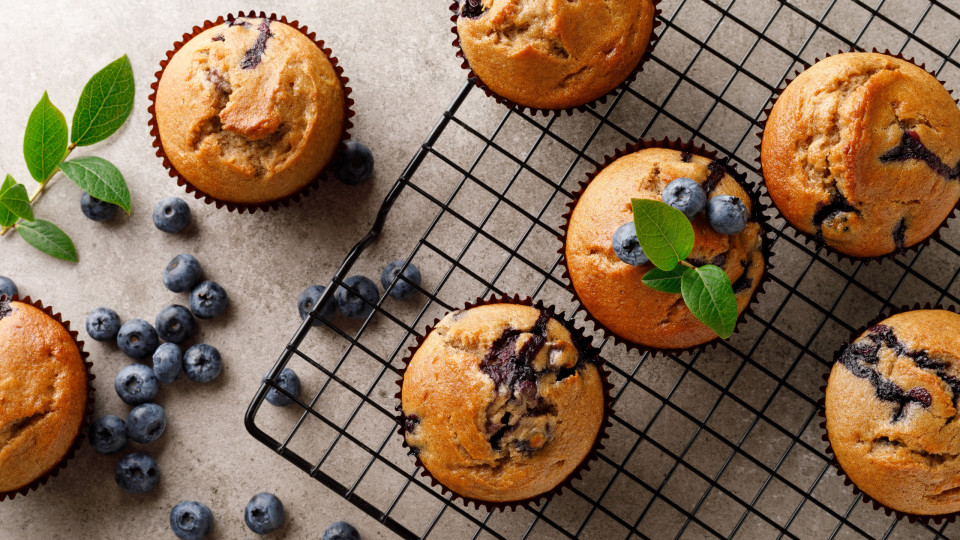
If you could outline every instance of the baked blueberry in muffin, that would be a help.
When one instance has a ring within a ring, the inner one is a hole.
[[[960,511],[960,425],[957,406],[960,395],[960,315],[946,310],[915,310],[894,315],[869,329],[842,350],[831,372],[826,391],[826,429],[834,454],[844,472],[857,487],[884,505],[902,512],[921,515],[939,515]]]
[[[826,58],[809,68],[788,85],[771,110],[763,134],[761,157],[765,184],[777,208],[793,226],[834,250],[855,257],[878,257],[896,253],[925,240],[936,231],[952,211],[960,197],[960,110],[947,90],[932,75],[908,61],[880,53],[846,53]]]
[[[463,497],[492,502],[520,501],[550,492],[564,481],[588,457],[601,430],[605,408],[605,393],[596,358],[580,350],[567,327],[539,308],[509,303],[495,303],[450,313],[435,326],[411,358],[403,376],[401,397],[405,440],[432,476],[445,486]]]

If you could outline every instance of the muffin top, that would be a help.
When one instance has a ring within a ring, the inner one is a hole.
[[[493,92],[518,104],[541,109],[562,109],[582,105],[603,96],[621,84],[635,69],[649,46],[656,8],[652,0],[624,0],[616,2],[597,0],[462,0],[457,25],[461,48],[472,70]]]
[[[826,58],[809,68],[789,84],[772,108],[763,135],[761,155],[765,184],[778,209],[798,230],[815,236],[832,249],[857,257],[878,257],[902,250],[929,237],[948,216],[960,197],[960,111],[946,89],[929,73],[909,62],[888,55],[873,53],[846,53]]]
[[[595,359],[582,356],[565,326],[537,308],[512,304],[492,304],[450,313],[438,323],[413,355],[402,379],[402,404],[407,442],[431,474],[442,484],[462,496],[490,502],[518,501],[544,494],[559,485],[587,458],[603,423],[605,394]]]
[[[47,473],[66,456],[79,433],[87,404],[87,371],[76,342],[61,324],[35,306],[8,300],[0,295],[0,492],[12,491],[25,486]]]
[[[721,195],[730,195],[740,198],[752,215],[752,201],[746,191],[719,161],[685,152],[661,148],[648,148],[621,157],[600,171],[582,193],[569,219],[564,250],[568,274],[578,297],[590,315],[619,337],[639,345],[663,349],[684,349],[710,341],[718,336],[690,312],[681,295],[657,291],[642,283],[643,274],[655,267],[650,263],[634,266],[621,261],[613,250],[613,234],[620,226],[633,220],[631,198],[661,200],[663,188],[676,178],[686,177],[700,183],[709,198]],[[764,272],[765,262],[762,250],[762,226],[751,218],[743,230],[736,235],[724,235],[714,230],[702,212],[691,221],[695,235],[695,244],[687,262],[697,266],[712,264],[724,269],[733,285],[739,314],[745,309]]]
[[[937,515],[960,511],[960,425],[957,408],[960,386],[960,315],[945,310],[917,310],[894,315],[868,330],[844,350],[831,372],[826,391],[826,426],[833,452],[848,477],[863,491],[886,506],[903,512],[924,515]]]
[[[332,158],[340,142],[345,120],[345,96],[341,82],[331,62],[315,43],[298,30],[281,22],[264,19],[240,18],[200,32],[175,53],[161,76],[156,97],[156,118],[165,153],[176,170],[196,188],[219,200],[236,203],[254,204],[277,200],[292,195],[314,180]]]

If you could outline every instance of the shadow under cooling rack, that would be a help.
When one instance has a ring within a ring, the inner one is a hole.
[[[599,459],[572,489],[531,510],[490,513],[449,501],[423,477],[402,448],[394,419],[398,374],[402,358],[426,325],[467,301],[494,293],[530,295],[571,314],[575,308],[561,280],[558,259],[560,218],[577,185],[604,156],[640,137],[692,138],[720,151],[758,183],[755,146],[762,112],[774,90],[805,62],[853,47],[901,52],[938,73],[951,89],[960,89],[960,2],[828,0],[665,0],[656,52],[636,81],[593,111],[553,117],[534,117],[501,107],[469,83],[463,87],[388,196],[371,231],[348,256],[326,290],[328,297],[350,272],[376,276],[384,262],[400,258],[417,265],[424,277],[418,298],[404,303],[382,295],[372,315],[362,322],[307,320],[297,331],[252,401],[245,423],[253,436],[403,537],[468,538],[642,537],[937,538],[960,537],[960,525],[900,522],[862,502],[828,464],[818,413],[820,389],[836,348],[884,308],[921,302],[960,305],[960,229],[953,227],[918,253],[871,265],[836,260],[782,229],[783,222],[770,210],[776,230],[772,278],[755,311],[744,319],[735,337],[704,353],[661,357],[644,356],[599,340],[615,384],[613,426]],[[291,407],[261,406],[282,367],[293,367],[305,389]]]

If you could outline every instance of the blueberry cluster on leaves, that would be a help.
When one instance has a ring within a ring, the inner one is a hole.
[[[117,131],[127,119],[133,107],[134,85],[132,68],[125,54],[91,77],[82,91],[69,130],[64,115],[50,100],[46,92],[31,113],[27,123],[23,146],[24,158],[30,174],[39,185],[29,196],[26,187],[8,174],[0,185],[0,237],[14,229],[30,245],[51,256],[73,262],[78,260],[75,247],[69,236],[52,222],[35,218],[32,205],[50,185],[58,170],[84,191],[81,203],[82,212],[92,220],[103,221],[110,219],[118,207],[129,214],[131,210],[131,197],[123,176],[113,163],[93,155],[67,160],[74,149],[102,141]]]
[[[695,236],[690,220],[704,210],[710,226],[721,234],[737,234],[745,227],[749,214],[743,202],[736,197],[721,195],[708,200],[701,186],[691,179],[678,178],[666,186],[661,201],[642,199],[632,199],[633,222],[622,225],[613,236],[613,249],[618,258],[628,264],[640,266],[649,262],[655,267],[645,273],[642,280],[647,286],[662,292],[681,295],[692,314],[724,339],[732,335],[738,315],[737,302],[730,279],[721,268],[710,264],[696,266],[686,261],[694,246]]]

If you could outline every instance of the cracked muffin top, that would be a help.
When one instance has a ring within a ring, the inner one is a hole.
[[[654,0],[460,0],[457,26],[461,47],[471,69],[493,92],[518,104],[541,109],[565,109],[585,104],[603,96],[625,81],[642,59],[651,39],[655,11]]]
[[[264,19],[239,18],[201,32],[183,45],[166,66],[157,89],[155,114],[164,151],[175,169],[196,188],[221,201],[244,204],[258,204],[282,199],[295,194],[313,181],[333,157],[341,139],[345,117],[345,94],[340,80],[331,62],[317,45],[298,30],[281,22]]]
[[[700,183],[709,198],[721,195],[737,196],[752,214],[752,201],[745,189],[732,177],[721,162],[687,152],[661,148],[648,148],[621,157],[600,171],[581,194],[569,218],[564,249],[565,260],[570,280],[581,303],[591,316],[614,334],[637,345],[663,349],[686,349],[714,340],[718,336],[690,312],[681,295],[657,291],[642,283],[643,274],[655,267],[650,263],[634,266],[621,261],[614,252],[612,239],[615,232],[621,225],[633,221],[631,198],[661,200],[663,188],[676,178],[686,177]],[[757,288],[766,266],[762,248],[762,226],[751,217],[744,229],[735,235],[724,235],[714,230],[702,212],[691,221],[695,235],[694,247],[687,261],[697,266],[712,264],[722,268],[730,278],[737,300],[738,314],[743,312]]]
[[[87,371],[76,342],[61,324],[35,306],[8,300],[0,295],[0,492],[12,491],[25,486],[48,473],[66,456],[80,432],[87,403]]]
[[[558,486],[588,457],[604,420],[605,392],[595,358],[582,356],[566,326],[535,307],[504,303],[487,305],[450,313],[438,323],[415,352],[403,376],[401,393],[406,442],[435,479],[462,496],[489,502],[519,501],[544,494]]]
[[[779,211],[798,229],[839,252],[856,257],[878,257],[901,251],[930,237],[949,215],[960,197],[960,111],[946,89],[929,73],[909,62],[885,54],[869,53],[846,53],[826,58],[809,68],[789,84],[772,108],[763,135],[761,155],[765,184]]]
[[[832,369],[826,390],[826,428],[833,452],[847,476],[863,491],[884,505],[902,512],[923,515],[939,515],[960,511],[960,425],[957,406],[960,393],[960,315],[945,310],[917,310],[894,315],[869,329],[844,349]]]

